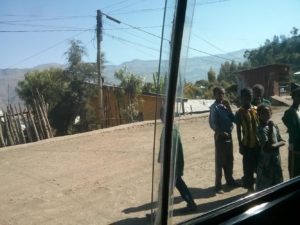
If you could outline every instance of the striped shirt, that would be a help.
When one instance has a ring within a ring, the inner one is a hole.
[[[236,125],[241,126],[242,134],[242,143],[245,147],[252,148],[256,147],[258,144],[257,135],[256,137],[256,132],[259,122],[257,114],[256,108],[252,106],[249,109],[245,109],[242,107],[237,111],[235,116],[236,118]]]

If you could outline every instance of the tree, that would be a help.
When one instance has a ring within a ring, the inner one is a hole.
[[[218,80],[219,82],[224,81],[227,83],[233,84],[231,83],[236,83],[235,73],[238,71],[238,67],[234,60],[230,62],[226,61],[225,63],[221,64],[221,67],[219,71]]]
[[[208,75],[207,73],[209,83],[215,83],[216,79],[216,74],[214,70],[213,70],[211,66],[210,69],[208,72]]]
[[[201,88],[205,88],[208,87],[209,82],[206,80],[205,80],[201,79],[203,80],[199,80],[195,82],[195,85]]]
[[[96,69],[96,64],[87,64],[82,61],[83,56],[87,54],[85,49],[82,45],[81,41],[75,40],[70,41],[70,46],[65,55],[68,62],[68,66],[65,72],[68,79],[68,87],[65,91],[61,98],[57,103],[54,109],[50,112],[49,117],[56,128],[59,135],[63,135],[69,133],[73,125],[75,118],[79,115],[86,114],[87,107],[86,107],[88,99],[96,93],[96,85],[90,85],[90,81],[95,81],[97,76]]]
[[[67,59],[68,63],[68,70],[73,73],[76,74],[76,67],[80,65],[82,63],[82,59],[84,55],[87,55],[86,50],[84,46],[82,46],[82,42],[79,40],[71,40],[69,49],[65,52],[65,55]]]
[[[160,94],[164,93],[166,81],[166,76],[160,76],[159,78],[159,74],[156,72],[157,73],[153,73],[153,83],[149,82],[144,83],[143,88],[142,86],[142,91],[145,92],[150,92]]]
[[[114,76],[120,81],[119,87],[121,88],[119,92],[118,91],[118,96],[119,100],[123,103],[123,113],[126,115],[129,122],[134,122],[136,119],[138,115],[138,98],[142,92],[143,78],[137,75],[135,75],[129,72],[126,67],[124,68],[119,70],[115,72]],[[128,101],[126,105],[125,97],[125,95]]]
[[[31,99],[33,91],[38,90],[43,95],[46,102],[49,106],[49,120],[52,126],[56,131],[56,135],[63,135],[72,132],[72,127],[76,116],[83,114],[87,114],[87,105],[88,99],[96,93],[96,86],[90,84],[95,82],[97,76],[95,63],[91,64],[82,62],[83,55],[86,55],[86,52],[80,41],[72,40],[70,43],[70,47],[65,54],[68,62],[68,66],[65,70],[57,69],[53,69],[42,71],[34,71],[27,74],[24,81],[19,82],[17,89],[18,96],[28,104],[32,105]],[[102,61],[104,57],[102,54]]]
[[[51,69],[40,71],[32,71],[25,74],[25,79],[17,83],[16,91],[18,95],[25,103],[27,105],[33,106],[33,95],[35,95],[37,91],[43,96],[45,101],[48,105],[49,112],[50,112],[60,99],[63,94],[68,86],[68,81],[64,75],[64,70],[57,68],[51,68]]]
[[[193,99],[197,98],[201,95],[200,88],[200,87],[196,85],[191,83],[192,82],[188,82],[184,84],[184,88],[183,93],[184,91],[184,97],[187,98]]]
[[[292,32],[291,30],[292,37],[288,38],[283,35],[279,37],[275,35],[272,41],[267,39],[264,45],[257,49],[251,50],[246,51],[244,56],[245,56],[252,67],[254,67],[271,64],[277,63],[281,63],[293,65],[300,65],[300,35],[298,35],[298,28],[293,27]]]
[[[299,29],[295,27],[294,26],[290,32],[292,35],[293,36],[297,36]]]

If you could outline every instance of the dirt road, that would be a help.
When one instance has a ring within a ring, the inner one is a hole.
[[[154,128],[154,124],[150,121],[90,132],[82,134],[55,138],[39,142],[0,149],[0,225],[99,225],[112,224],[121,225],[148,224],[145,214],[150,212],[152,169],[152,159]],[[185,153],[185,170],[184,179],[190,188],[198,206],[198,212],[191,214],[184,213],[182,209],[186,206],[175,190],[174,213],[174,223],[185,220],[213,209],[241,197],[245,196],[246,190],[242,188],[231,190],[225,189],[225,193],[215,195],[213,191],[214,179],[214,153],[213,134],[208,125],[206,113],[201,115],[185,116],[179,122]],[[236,137],[236,130],[234,129],[234,152],[235,156],[234,175],[236,179],[242,178],[242,159],[238,152]],[[287,135],[281,119],[285,106],[274,110],[273,120],[279,125],[283,137],[287,140]],[[285,180],[288,179],[287,168],[287,148],[285,145],[282,149],[282,164]],[[156,144],[160,141],[157,137]]]

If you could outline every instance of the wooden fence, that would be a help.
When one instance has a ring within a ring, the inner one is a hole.
[[[38,99],[34,99],[33,102],[34,102],[33,107],[26,107],[22,109],[20,103],[17,109],[17,105],[8,105],[5,112],[2,108],[2,114],[0,117],[0,147],[10,146],[20,144],[28,143],[41,140],[46,139],[53,137],[52,129],[50,125],[48,120],[46,106],[43,100],[40,96]]]

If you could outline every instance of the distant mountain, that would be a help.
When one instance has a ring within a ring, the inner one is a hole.
[[[238,51],[232,52],[225,54],[213,56],[197,57],[189,58],[184,62],[183,66],[182,71],[185,75],[184,79],[189,82],[194,82],[201,79],[207,79],[207,73],[211,66],[217,74],[219,70],[222,63],[226,61],[234,60],[237,62],[243,62],[244,60],[243,55],[246,50],[240,50]],[[17,104],[21,100],[19,100],[15,91],[18,81],[23,80],[25,73],[35,70],[41,70],[48,69],[52,67],[59,68],[64,68],[67,66],[55,63],[39,65],[33,68],[19,69],[0,69],[0,108],[6,107],[7,103]],[[144,77],[146,82],[153,82],[152,74],[158,71],[158,60],[131,60],[133,61],[123,63],[119,65],[105,65],[105,68],[103,72],[104,82],[108,84],[117,84],[118,82],[114,77],[115,71],[123,68],[126,66],[131,73]],[[161,72],[164,73],[168,67],[168,61],[162,61],[161,66]]]
[[[207,79],[207,73],[211,66],[215,72],[218,73],[221,65],[223,62],[233,60],[236,62],[242,62],[246,60],[243,57],[245,50],[241,50],[224,54],[213,56],[198,57],[188,58],[185,63],[183,70],[185,75],[184,79],[190,82],[194,82],[201,79]],[[127,62],[120,65],[106,65],[104,72],[105,81],[108,83],[115,83],[117,82],[114,77],[114,72],[126,66],[130,72],[144,77],[147,82],[153,82],[152,74],[158,71],[158,61],[154,60],[132,60],[134,61]],[[163,72],[168,66],[167,61],[162,61],[161,71]]]
[[[35,67],[30,70],[42,70],[52,68],[59,68],[63,69],[66,68],[66,65],[62,65],[57,63],[51,63],[47,64],[42,64]]]

